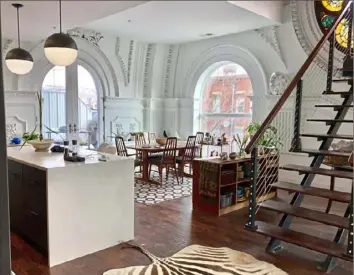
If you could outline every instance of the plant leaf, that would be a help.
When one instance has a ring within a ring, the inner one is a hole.
[[[65,139],[61,136],[59,132],[53,130],[45,125],[43,126],[50,132],[56,134],[64,141]]]
[[[35,128],[33,130],[30,135],[30,137],[33,135],[36,130],[38,125],[36,124]],[[21,146],[19,150],[21,150],[23,147],[23,145],[24,147],[28,140],[27,138]]]

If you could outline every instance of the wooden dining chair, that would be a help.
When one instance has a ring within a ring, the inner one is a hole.
[[[168,177],[169,173],[169,169],[172,168],[175,170],[175,174],[177,179],[177,183],[179,184],[179,178],[176,159],[177,142],[177,138],[173,137],[168,137],[167,140],[163,153],[162,158],[153,158],[149,160],[149,177],[151,173],[151,169],[152,165],[158,166],[158,170],[160,179],[160,183],[162,184],[162,173],[164,168],[166,168],[166,180]]]
[[[196,147],[196,151],[195,156],[198,157],[202,158],[202,147],[204,139],[204,133],[202,132],[197,132],[196,135],[196,145],[198,145],[198,147]]]
[[[127,147],[126,149],[125,143],[123,137],[119,136],[117,136],[116,138],[115,136],[115,141],[116,145],[117,155],[125,157],[134,156],[136,156],[136,154],[128,154]],[[140,173],[142,169],[142,161],[137,158],[135,158],[134,161],[134,168],[138,167],[139,165],[140,169]]]
[[[176,157],[176,161],[178,164],[179,175],[182,176],[182,182],[183,184],[183,180],[184,168],[187,163],[188,164],[190,169],[190,174],[193,160],[195,156],[196,148],[196,136],[189,136],[187,140],[186,146],[184,152],[182,156],[180,156]]]

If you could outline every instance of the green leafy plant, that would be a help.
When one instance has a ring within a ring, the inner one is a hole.
[[[277,128],[271,125],[269,125],[266,129],[264,133],[262,135],[258,140],[256,144],[260,146],[271,148],[279,149],[279,147],[283,146],[283,142],[282,144],[281,139],[279,136]],[[246,130],[251,138],[255,135],[255,133],[259,130],[261,126],[260,124],[256,122],[251,122],[246,128]]]
[[[234,140],[239,148],[239,151],[238,156],[241,157],[245,155],[246,154],[245,152],[245,148],[247,144],[249,137],[248,135],[244,135],[243,139],[241,141],[241,139],[239,135],[240,134],[237,134],[233,136],[233,142]]]
[[[30,140],[35,140],[39,139],[39,133],[33,132],[29,133],[31,132],[25,132],[22,137],[22,139],[27,141]]]
[[[43,105],[44,99],[42,96],[42,92],[40,91],[41,92],[36,92],[37,101],[39,106],[39,125],[37,124],[36,123],[35,127],[31,133],[27,132],[23,134],[23,137],[22,137],[24,141],[20,148],[20,151],[23,147],[28,141],[33,140],[38,140],[43,141],[43,126],[50,132],[56,134],[63,140],[65,139],[58,133],[58,132],[51,129],[43,124]],[[39,133],[35,132],[38,126],[39,126]]]

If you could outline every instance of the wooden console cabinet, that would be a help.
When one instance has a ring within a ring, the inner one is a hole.
[[[248,206],[248,199],[244,197],[242,201],[237,197],[237,189],[240,184],[246,189],[250,184],[251,180],[250,167],[251,169],[251,160],[249,157],[224,161],[219,158],[194,159],[193,164],[193,209],[220,216]],[[257,186],[265,184],[269,187],[270,192],[262,192],[263,196],[257,194],[258,202],[272,198],[276,196],[276,191],[272,190],[270,185],[278,180],[278,170],[279,164],[278,159],[264,157],[259,160],[260,169],[266,172],[258,180]],[[229,205],[224,206],[221,200],[224,198],[225,194],[229,194],[231,200]],[[257,190],[264,190],[264,187]],[[244,172],[248,169],[248,174]]]
[[[10,160],[8,162],[8,170],[10,205],[10,213],[11,231],[16,233],[35,246],[39,250],[46,255],[48,247],[47,218],[46,172],[42,170]]]

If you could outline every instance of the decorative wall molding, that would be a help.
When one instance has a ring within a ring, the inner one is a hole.
[[[284,60],[283,55],[280,48],[280,44],[277,36],[276,29],[277,31],[277,26],[273,26],[269,28],[260,29],[256,29],[255,31],[266,43],[270,45],[275,52],[277,52],[283,62],[284,62]],[[268,30],[268,34],[267,32]]]
[[[27,132],[28,126],[28,122],[17,115],[16,114],[14,115],[10,115],[6,116],[6,133],[7,139],[8,141],[15,137],[16,136],[21,136],[22,138],[23,133]]]
[[[93,76],[98,90],[99,88],[100,97],[114,95],[119,97],[119,90],[117,76],[110,62],[107,57],[100,48],[95,46],[86,40],[77,37],[73,37],[79,48],[78,59],[78,64],[86,65],[86,69],[89,69],[90,73],[94,72]],[[19,89],[30,89],[37,90],[41,89],[43,80],[48,72],[53,66],[44,55],[43,47],[44,43],[42,40],[30,53],[35,61],[34,67],[31,73],[19,78],[18,85]]]
[[[269,94],[272,95],[282,95],[284,91],[287,87],[290,81],[288,76],[279,72],[273,72],[270,77],[269,82]]]
[[[168,52],[166,60],[165,76],[164,81],[164,96],[167,97],[168,97],[169,89],[170,88],[169,86],[171,69],[173,58],[174,50],[176,46],[174,45],[170,45],[168,49]]]
[[[134,51],[135,47],[135,42],[132,40],[130,41],[129,48],[127,66],[125,63],[120,53],[121,45],[121,41],[119,37],[116,38],[115,50],[115,54],[117,58],[120,65],[120,68],[122,72],[124,79],[124,84],[126,88],[130,82],[131,76],[131,72],[133,56]]]
[[[9,39],[4,39],[3,48],[3,53],[4,57],[5,55],[10,48],[11,44],[12,44],[13,40]]]
[[[94,31],[92,30],[88,30],[80,28],[75,28],[67,31],[67,34],[73,37],[79,38],[85,40],[89,42],[93,45],[97,47],[99,47],[99,43],[103,37],[103,35],[99,32]]]
[[[323,35],[323,34],[317,22],[314,9],[314,1],[297,1],[293,0],[291,3],[291,12],[293,24],[295,32],[300,44],[304,50],[307,55],[309,55]],[[329,51],[329,43],[327,42],[317,55],[314,61],[322,70],[327,70],[327,63]],[[335,48],[334,61],[334,67],[337,68],[341,66],[344,54],[336,49]],[[337,73],[339,74],[339,70]]]
[[[156,46],[155,44],[148,44],[147,46],[145,58],[144,71],[143,90],[143,98],[145,98],[149,97],[151,82],[151,74],[153,63],[154,58],[155,54]]]

